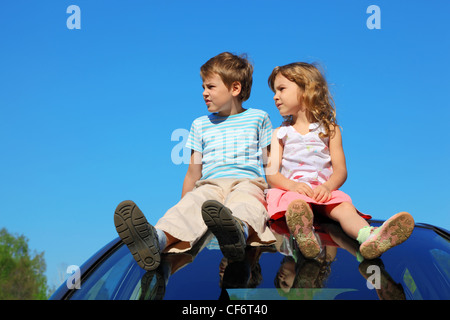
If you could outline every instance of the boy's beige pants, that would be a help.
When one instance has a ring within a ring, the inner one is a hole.
[[[217,179],[198,180],[192,191],[185,194],[183,198],[173,207],[167,211],[165,215],[158,221],[155,227],[182,241],[166,248],[165,252],[181,252],[189,250],[207,231],[207,227],[202,219],[201,208],[203,203],[207,200],[216,200],[222,203],[232,211],[233,215],[245,222],[255,231],[254,235],[249,237],[247,243],[251,245],[266,245],[275,242],[275,238],[271,231],[266,227],[266,223],[269,218],[267,212],[264,191],[268,186],[263,178],[253,179],[240,179],[221,178]]]

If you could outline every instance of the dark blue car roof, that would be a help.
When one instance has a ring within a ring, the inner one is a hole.
[[[248,247],[246,260],[242,262],[229,262],[224,259],[213,236],[209,233],[188,253],[163,255],[161,266],[156,271],[148,272],[138,267],[126,246],[122,244],[119,238],[113,240],[98,252],[81,267],[82,276],[81,289],[68,289],[65,283],[52,295],[51,299],[93,299],[110,300],[137,299],[194,300],[198,299],[207,300],[225,299],[240,300],[313,300],[363,299],[374,300],[450,299],[450,237],[447,230],[424,224],[417,224],[410,238],[402,244],[390,250],[377,259],[358,261],[354,249],[357,245],[355,241],[346,236],[338,225],[328,220],[316,223],[316,230],[320,235],[324,249],[319,258],[312,260],[306,259],[301,255],[287,232],[284,220],[278,220],[270,225],[278,239],[277,246],[263,247]],[[284,269],[292,271],[290,281],[283,283]],[[371,220],[371,225],[380,225],[382,221]]]

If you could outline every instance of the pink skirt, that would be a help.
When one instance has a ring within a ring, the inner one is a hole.
[[[332,191],[331,194],[332,196],[330,200],[326,202],[320,203],[309,197],[300,193],[296,192],[283,190],[274,188],[268,190],[266,197],[268,208],[268,213],[271,219],[276,220],[284,216],[288,206],[293,200],[301,199],[308,203],[312,204],[323,205],[327,205],[338,204],[344,202],[348,202],[352,203],[350,196],[343,192],[339,190]],[[363,214],[357,210],[357,211],[362,217],[370,220],[371,216]]]

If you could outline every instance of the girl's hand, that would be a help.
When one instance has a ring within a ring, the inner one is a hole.
[[[292,182],[289,188],[289,191],[299,192],[297,193],[303,194],[311,198],[313,198],[313,192],[312,188],[308,185],[304,183],[299,182],[291,181]]]
[[[324,185],[319,185],[313,190],[313,194],[312,198],[317,201],[317,202],[322,203],[326,202],[330,200],[332,196],[331,197],[331,192],[329,188]]]

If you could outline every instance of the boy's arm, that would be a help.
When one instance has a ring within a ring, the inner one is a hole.
[[[202,155],[200,152],[192,150],[191,155],[190,163],[183,183],[182,193],[181,198],[188,192],[193,190],[195,186],[195,184],[202,176]]]

